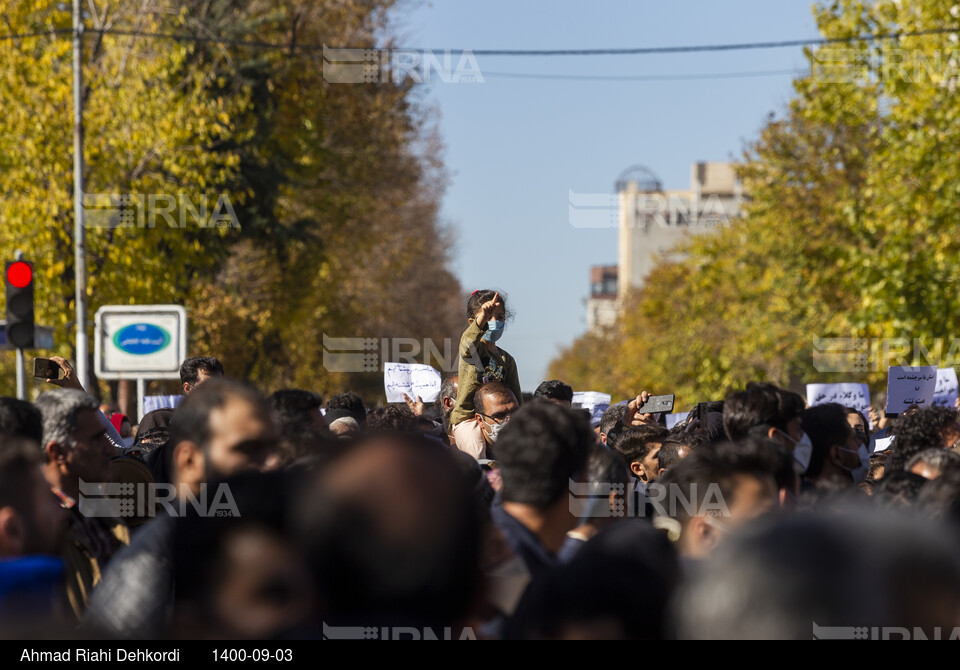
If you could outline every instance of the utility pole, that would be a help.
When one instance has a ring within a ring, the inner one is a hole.
[[[85,226],[83,204],[84,180],[82,72],[82,44],[83,22],[81,7],[81,0],[73,0],[73,86],[74,108],[74,202],[75,218],[74,239],[75,253],[76,363],[79,381],[85,389],[89,389],[88,364],[87,314],[87,295],[85,237]]]
[[[27,389],[26,378],[25,357],[23,347],[19,346],[16,349],[16,380],[17,398],[23,400],[27,400]],[[17,250],[15,256],[16,260],[22,261],[24,257],[22,250]]]

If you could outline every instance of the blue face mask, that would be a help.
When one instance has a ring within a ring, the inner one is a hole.
[[[504,327],[504,322],[492,319],[487,322],[487,330],[482,339],[487,342],[496,342],[502,336]]]

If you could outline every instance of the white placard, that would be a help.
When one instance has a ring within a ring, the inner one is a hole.
[[[948,368],[938,368],[937,375],[936,389],[934,394],[933,405],[944,406],[953,408],[958,396],[958,379],[954,367]]]
[[[95,365],[97,377],[104,379],[178,379],[180,364],[186,357],[187,316],[183,307],[176,305],[148,305],[144,306],[102,306],[96,314],[95,345]]]
[[[836,403],[859,410],[870,424],[870,393],[869,386],[865,383],[812,383],[806,385],[807,399],[808,406],[830,403]]]
[[[588,409],[591,414],[591,421],[595,423],[598,422],[604,411],[610,406],[611,400],[611,395],[606,393],[591,391],[581,392],[574,392],[572,400],[572,407]]]
[[[179,406],[185,396],[181,395],[151,395],[149,396],[144,396],[142,400],[142,410],[141,417],[149,412],[161,409],[174,409]]]
[[[384,384],[387,402],[404,402],[403,394],[405,393],[414,400],[418,396],[425,402],[433,402],[439,394],[442,379],[439,372],[430,365],[384,362]]]
[[[915,366],[911,367],[891,366],[888,370],[888,378],[886,412],[892,414],[901,414],[911,406],[918,405],[921,409],[930,406],[933,400],[936,388],[937,374],[937,366]]]
[[[895,436],[891,436],[878,439],[875,442],[873,453],[881,452],[891,447]]]

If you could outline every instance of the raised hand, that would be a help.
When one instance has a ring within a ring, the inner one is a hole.
[[[407,406],[415,416],[420,416],[423,414],[424,404],[420,396],[417,396],[415,400],[411,398],[404,392],[403,398]]]
[[[475,321],[480,328],[483,329],[487,322],[495,314],[497,309],[502,306],[498,292],[496,292],[493,298],[481,305],[475,317]]]
[[[61,379],[45,379],[46,382],[60,387],[77,389],[82,391],[84,390],[76,374],[74,369],[66,359],[58,356],[51,356],[50,360],[56,363],[64,372],[64,377]]]
[[[634,426],[647,425],[656,423],[654,414],[647,413],[639,414],[638,410],[651,396],[648,392],[644,391],[633,400],[628,403],[627,410],[623,420],[623,424],[629,426]]]

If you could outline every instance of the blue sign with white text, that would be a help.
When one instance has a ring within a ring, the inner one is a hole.
[[[171,341],[171,335],[163,328],[149,323],[138,323],[128,325],[117,331],[113,338],[114,345],[119,349],[129,354],[138,355],[147,355],[155,353],[168,346]]]

